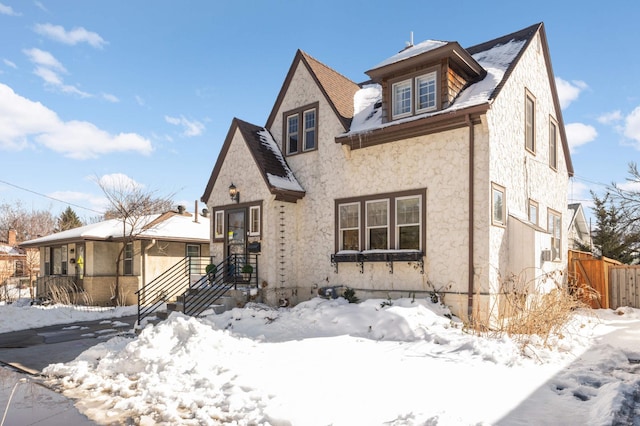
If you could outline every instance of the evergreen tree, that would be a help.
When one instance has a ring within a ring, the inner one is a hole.
[[[83,226],[82,221],[78,217],[74,210],[69,206],[60,214],[56,222],[55,232],[59,232]]]
[[[608,192],[603,198],[599,198],[596,194],[592,192],[594,203],[593,211],[596,217],[596,229],[592,238],[594,247],[599,255],[605,257],[619,261],[625,264],[631,264],[638,258],[638,254],[637,250],[639,241],[638,234],[628,227],[623,218],[623,212],[613,203]]]

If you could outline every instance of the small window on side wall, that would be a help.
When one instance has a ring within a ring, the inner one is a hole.
[[[548,210],[548,231],[551,235],[551,250],[552,254],[551,261],[560,261],[562,258],[561,251],[562,223],[562,219],[561,214],[557,212],[552,210]]]
[[[535,98],[528,91],[525,97],[525,148],[530,152],[535,154],[536,150],[535,141]]]
[[[220,239],[224,238],[224,211],[220,210],[215,212],[214,217],[214,238],[216,239]]]
[[[558,132],[556,123],[550,118],[549,135],[549,165],[553,170],[557,170],[557,137]]]
[[[532,200],[528,200],[528,217],[530,222],[536,225],[540,224],[539,223],[539,206],[537,202]]]
[[[492,205],[492,225],[505,226],[506,224],[506,209],[505,188],[497,184],[492,183],[492,195],[491,199]]]

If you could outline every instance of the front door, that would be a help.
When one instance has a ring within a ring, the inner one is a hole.
[[[226,242],[226,257],[236,255],[239,257],[246,255],[246,209],[236,209],[226,211],[226,218],[227,230],[225,238]]]

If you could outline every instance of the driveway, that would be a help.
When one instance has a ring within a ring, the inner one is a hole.
[[[88,348],[117,335],[132,333],[137,316],[130,316],[117,318],[57,325],[0,334],[0,363],[11,366],[19,370],[32,374],[38,374],[48,365],[54,363],[65,363],[71,361]]]

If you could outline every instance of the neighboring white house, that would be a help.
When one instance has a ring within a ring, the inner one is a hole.
[[[208,215],[192,214],[179,207],[179,210],[137,218],[134,232],[129,225],[123,230],[123,220],[112,219],[64,231],[21,243],[20,248],[40,248],[40,268],[41,274],[38,280],[38,297],[42,296],[44,284],[52,279],[68,283],[70,288],[80,290],[88,294],[92,302],[98,304],[110,304],[113,300],[116,275],[119,275],[120,287],[119,302],[129,305],[137,303],[136,292],[185,257],[197,258],[208,255],[209,236],[210,224]],[[117,274],[116,261],[124,243],[126,245]],[[130,235],[135,236],[132,242],[128,239]],[[204,270],[197,273],[204,274]]]
[[[233,253],[245,253],[249,246],[260,253],[258,280],[263,300],[270,304],[291,305],[315,296],[326,286],[352,287],[360,299],[374,297],[425,296],[436,290],[457,316],[487,316],[500,302],[501,282],[516,274],[532,284],[544,273],[566,269],[567,237],[567,184],[573,172],[543,23],[464,49],[456,42],[428,41],[408,47],[369,69],[367,83],[357,84],[303,52],[298,50],[264,127],[234,118],[202,198],[212,213],[211,254],[220,260]]]
[[[568,212],[570,219],[568,230],[568,239],[569,249],[576,250],[581,250],[586,247],[592,247],[591,228],[589,223],[588,223],[581,203],[573,203],[568,205]]]

